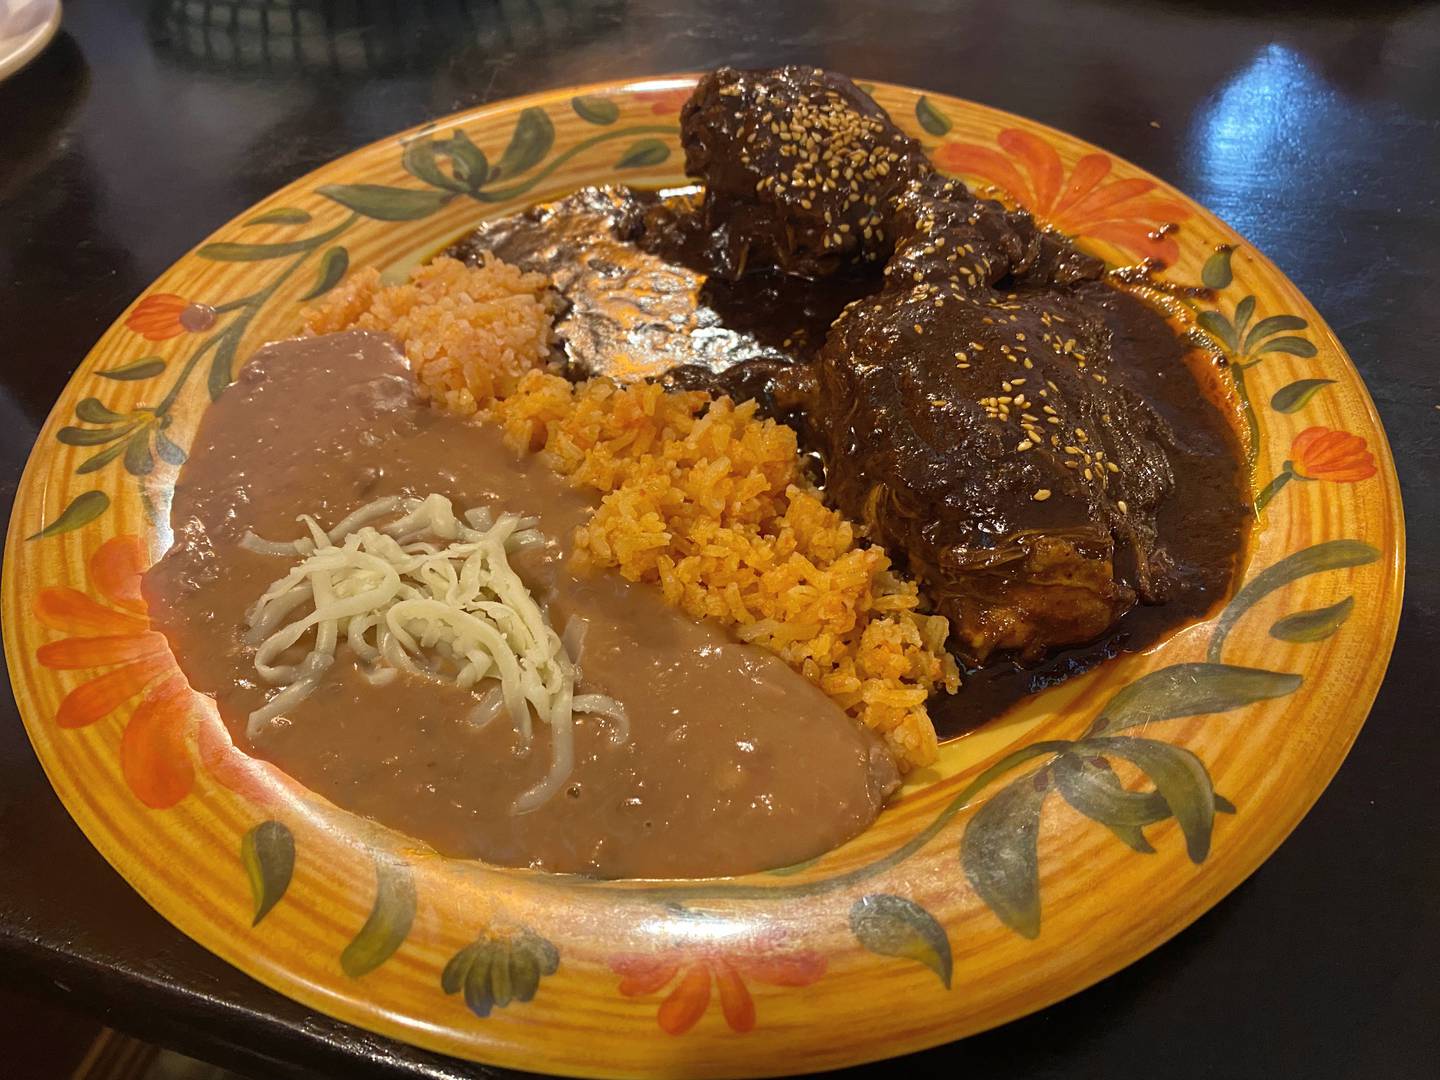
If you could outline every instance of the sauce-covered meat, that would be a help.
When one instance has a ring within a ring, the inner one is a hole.
[[[847,77],[804,66],[761,71],[718,70],[703,77],[681,114],[687,174],[705,180],[704,220],[718,271],[735,278],[750,268],[773,267],[805,277],[820,277],[858,261],[882,261],[889,250],[888,202],[912,178],[932,171],[918,143],[896,127],[885,112]]]
[[[1093,640],[1136,602],[1163,603],[1170,591],[1167,555],[1155,540],[1154,513],[1175,487],[1168,451],[1175,439],[1149,405],[1132,390],[1111,352],[1112,335],[1098,300],[1100,264],[1017,224],[997,206],[972,199],[958,182],[932,177],[914,184],[898,199],[891,220],[898,237],[882,291],[847,309],[835,323],[821,353],[814,406],[827,460],[847,462],[830,473],[830,490],[839,505],[865,522],[877,538],[905,552],[966,656],[982,661],[999,649],[1037,658],[1053,648]]]
[[[151,611],[195,689],[213,695],[237,741],[334,802],[427,841],[443,853],[506,864],[614,876],[702,876],[745,872],[800,861],[833,847],[866,827],[897,780],[886,753],[828,698],[777,658],[676,613],[652,590],[609,575],[576,576],[566,562],[570,537],[592,505],[536,459],[519,459],[492,429],[420,406],[396,346],[382,335],[353,332],[270,345],[244,368],[236,385],[207,411],[176,487],[171,519],[176,543],[144,580]],[[629,719],[629,739],[617,745],[607,719],[576,718],[576,766],[565,791],[528,814],[511,813],[513,801],[545,775],[551,754],[542,723],[528,751],[506,718],[476,724],[477,695],[404,676],[377,686],[356,662],[337,661],[317,691],[246,744],[245,718],[267,698],[242,635],[246,609],[291,563],[240,547],[247,530],[274,540],[298,536],[297,514],[313,513],[327,526],[377,496],[435,492],[465,508],[484,506],[538,516],[547,544],[515,556],[515,565],[559,630],[579,621],[581,687],[620,699]]]
[[[734,178],[777,155],[788,161],[821,149],[819,160],[784,197],[749,196],[776,225],[795,235],[813,179],[821,181],[813,205],[835,220],[832,202],[848,177],[832,172],[836,149],[865,164],[858,190],[871,206],[861,245],[839,248],[840,262],[885,257],[884,287],[846,308],[832,325],[812,370],[764,371],[788,390],[775,394],[801,413],[829,467],[827,489],[837,505],[908,562],[939,611],[950,618],[954,648],[971,663],[1005,652],[1035,661],[1053,650],[1096,640],[1137,603],[1164,604],[1189,585],[1155,523],[1164,504],[1175,497],[1180,439],[1137,389],[1132,374],[1158,358],[1129,350],[1135,339],[1116,333],[1116,321],[1146,321],[1138,304],[1099,283],[1104,266],[1029,219],[934,173],[917,147],[888,135],[867,95],[836,91],[834,77],[813,69],[790,68],[769,72],[715,71],[704,78],[682,116],[687,159],[707,186],[707,212],[742,198]],[[1217,528],[1239,541],[1244,513],[1237,459],[1217,412],[1187,436],[1229,467],[1230,495],[1214,507]],[[1213,567],[1206,584],[1228,581],[1234,558]],[[724,373],[715,384],[744,384],[744,365]],[[786,269],[816,270],[781,252],[776,261]],[[776,129],[769,140],[753,138],[757,123]]]

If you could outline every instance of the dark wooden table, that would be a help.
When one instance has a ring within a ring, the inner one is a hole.
[[[1093,989],[1011,1026],[915,1057],[906,1064],[992,1078],[1435,1077],[1440,1066],[1440,800],[1435,647],[1440,640],[1440,471],[1440,300],[1440,6],[1386,2],[985,2],[710,0],[293,0],[67,0],[65,30],[42,57],[0,88],[0,507],[7,516],[22,465],[51,403],[93,341],[135,295],[199,238],[266,193],[340,153],[428,118],[536,88],[732,63],[759,66],[798,60],[973,98],[1064,128],[1154,171],[1218,213],[1276,261],[1311,298],[1349,348],[1376,398],[1399,461],[1411,533],[1408,599],[1393,662],[1370,721],[1334,784],[1295,834],[1253,878],[1173,942]],[[49,789],[6,692],[0,699],[0,977],[33,992],[61,995],[131,1032],[261,1077],[326,1075],[448,1077],[496,1075],[354,1030],[273,994],[172,930],[91,849]]]

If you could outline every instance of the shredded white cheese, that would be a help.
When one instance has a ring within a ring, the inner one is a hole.
[[[552,760],[548,776],[517,798],[511,810],[521,814],[542,805],[565,784],[573,768],[573,713],[579,712],[611,718],[616,742],[629,737],[623,706],[608,695],[575,694],[582,627],[567,628],[571,654],[509,562],[508,554],[542,541],[533,520],[477,508],[457,518],[448,498],[434,493],[424,498],[384,497],[362,507],[325,532],[309,514],[300,517],[310,536],[286,544],[247,535],[244,546],[261,554],[300,556],[300,562],[272,584],[247,613],[247,642],[256,648],[254,663],[260,680],[280,688],[263,707],[249,714],[247,732],[252,738],[314,691],[335,659],[337,646],[343,641],[367,667],[367,677],[380,684],[402,672],[476,691],[473,721],[486,724],[504,708],[527,746],[533,736],[532,713],[551,728]],[[293,649],[306,644],[309,651],[295,663]],[[390,524],[372,524],[392,516]]]

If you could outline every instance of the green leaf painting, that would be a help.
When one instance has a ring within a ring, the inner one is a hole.
[[[207,379],[207,388],[212,400],[217,399],[230,385],[234,378],[240,338],[243,328],[242,324],[235,323],[210,340],[215,346]],[[240,327],[240,332],[236,333],[236,327]]]
[[[26,538],[30,540],[44,539],[75,530],[93,521],[106,511],[111,503],[109,497],[101,491],[89,491],[78,496],[49,524]]]
[[[453,198],[455,193],[429,189],[414,189],[372,184],[330,184],[317,188],[317,193],[368,218],[386,221],[404,221],[417,220],[433,214],[444,206]],[[242,245],[227,245],[234,248]]]
[[[1234,360],[1241,363],[1268,352],[1285,352],[1304,357],[1315,356],[1317,351],[1314,345],[1306,339],[1290,335],[1275,337],[1285,331],[1306,329],[1308,325],[1306,321],[1295,316],[1281,315],[1262,318],[1251,327],[1250,323],[1258,306],[1255,295],[1247,295],[1237,303],[1231,317],[1226,317],[1221,310],[1209,309],[1199,311],[1196,316],[1198,323],[1206,332],[1226,346]]]
[[[89,474],[97,471],[127,452],[129,445],[129,440],[118,442],[89,458],[76,467],[75,471],[77,475]]]
[[[124,421],[127,417],[110,409],[94,397],[87,397],[78,402],[75,407],[74,412],[77,418],[87,423],[106,424]]]
[[[670,152],[667,144],[658,138],[648,138],[636,142],[625,151],[617,163],[617,168],[624,169],[648,167],[663,163],[668,157]]]
[[[1244,332],[1254,314],[1256,306],[1256,298],[1252,295],[1248,295],[1237,304],[1233,315],[1233,329],[1234,335],[1237,340]]]
[[[1191,662],[1168,666],[1150,673],[1123,688],[1110,698],[1090,728],[1089,735],[1109,734],[1174,718],[1230,711],[1257,702],[1290,694],[1301,685],[1302,678],[1297,675],[1209,662]]]
[[[402,166],[413,176],[434,187],[457,192],[466,191],[465,183],[444,171],[437,160],[437,142],[427,139],[414,141],[407,144],[402,152]]]
[[[402,152],[402,165],[411,175],[436,188],[460,193],[466,191],[466,184],[453,175],[445,173],[438,160],[437,142],[430,140],[420,140],[408,144]]]
[[[143,432],[133,437],[127,442],[123,457],[123,463],[126,471],[135,476],[145,476],[151,473],[154,467],[154,459],[150,448],[148,432]]]
[[[332,289],[344,277],[349,265],[349,257],[347,249],[342,245],[335,245],[327,250],[322,257],[317,272],[315,284],[300,298],[302,302],[315,299]]]
[[[1270,629],[1270,635],[1280,640],[1297,643],[1310,643],[1320,641],[1333,635],[1349,617],[1354,608],[1354,596],[1348,596],[1335,604],[1323,608],[1291,614],[1276,621]]]
[[[1197,865],[1208,856],[1215,809],[1213,786],[1204,763],[1188,749],[1156,740],[1124,736],[1086,739],[1083,744],[1086,751],[1121,758],[1134,764],[1151,780],[1184,834],[1189,856]]]
[[[1288,556],[1255,576],[1240,589],[1222,612],[1213,629],[1208,654],[1210,661],[1218,661],[1227,637],[1240,618],[1259,601],[1278,589],[1304,577],[1317,573],[1365,565],[1378,560],[1379,552],[1371,545],[1353,539],[1342,539],[1321,543]]]
[[[1303,358],[1310,358],[1316,356],[1318,350],[1314,344],[1303,338],[1291,336],[1273,338],[1261,344],[1253,350],[1253,355],[1258,356],[1269,353],[1284,353]]]
[[[943,927],[924,907],[905,897],[882,894],[874,894],[859,898],[851,908],[849,919],[851,929],[858,941],[869,951],[882,955],[913,960],[931,969],[947,989],[951,986],[953,963],[950,943]]]
[[[440,979],[442,990],[448,995],[460,993],[467,1007],[478,1017],[488,1017],[493,1009],[532,1000],[543,978],[554,974],[559,964],[559,952],[551,942],[526,928],[509,935],[485,935],[456,953],[445,966]]]
[[[293,207],[280,207],[260,214],[247,220],[244,224],[248,226],[271,225],[286,225],[305,224],[312,220],[312,216],[305,210]]]
[[[1231,264],[1234,249],[1227,245],[1219,248],[1208,258],[1202,269],[1202,283],[1209,289],[1222,290],[1228,287],[1233,280]]]
[[[155,435],[155,452],[157,457],[166,464],[177,467],[184,463],[187,456],[184,450],[162,431],[156,430]]]
[[[104,378],[119,381],[136,381],[151,378],[164,372],[167,365],[164,359],[152,356],[138,359],[114,368],[97,370],[96,374]]]
[[[1271,408],[1278,412],[1289,414],[1297,412],[1306,405],[1313,396],[1326,386],[1334,384],[1335,380],[1326,378],[1300,379],[1288,384],[1275,392],[1271,399]]]
[[[295,860],[295,845],[292,833],[282,822],[268,819],[251,828],[242,838],[241,859],[250,883],[254,908],[252,925],[258,925],[283,897],[292,879]]]
[[[580,118],[593,125],[602,126],[615,123],[619,117],[619,105],[609,97],[601,95],[590,96],[578,96],[571,99],[572,109]]]
[[[1244,351],[1248,353],[1254,349],[1257,344],[1266,338],[1279,333],[1306,329],[1307,325],[1306,320],[1290,315],[1277,315],[1261,319],[1250,331],[1244,341]]]
[[[549,152],[554,140],[554,127],[548,115],[540,107],[531,107],[521,111],[510,141],[494,171],[494,179],[510,179],[536,165]]]
[[[87,446],[100,445],[118,439],[135,425],[131,425],[124,427],[87,428],[71,427],[61,428],[56,435],[56,439],[63,444],[74,446]]]
[[[1048,774],[1043,770],[1022,776],[991,796],[974,816],[962,834],[961,859],[965,876],[975,891],[1005,925],[1025,937],[1033,939],[1040,933],[1041,915],[1039,888],[1038,842],[1041,808],[1049,789]]]
[[[1128,791],[1122,786],[1112,766],[1102,757],[1065,753],[1058,756],[1051,767],[1056,789],[1070,806],[1088,818],[1106,826],[1120,839],[1135,851],[1149,854],[1155,851],[1144,836],[1143,827],[1171,817],[1170,808],[1159,791],[1144,793]]]
[[[917,121],[923,130],[932,135],[938,137],[946,135],[951,129],[952,125],[949,119],[923,94],[917,101],[915,108],[915,113]]]
[[[410,932],[416,912],[416,894],[412,871],[402,859],[377,856],[375,864],[377,882],[375,900],[369,917],[342,954],[340,960],[342,970],[353,978],[364,976],[385,962],[402,944]]]
[[[419,139],[407,143],[402,153],[402,166],[412,175],[436,188],[458,193],[474,193],[484,185],[490,174],[486,156],[463,131],[457,130],[445,139]],[[446,173],[439,160],[442,156],[450,161],[450,172]]]
[[[454,179],[465,185],[467,191],[476,191],[488,181],[490,174],[487,157],[462,130],[455,130],[448,140],[437,142],[436,147],[450,158]]]
[[[1233,352],[1239,348],[1235,332],[1230,321],[1221,312],[1208,310],[1198,313],[1197,318],[1199,325]]]
[[[282,243],[257,243],[217,242],[204,245],[196,251],[200,257],[216,261],[241,262],[265,261],[311,251],[313,244],[309,238]]]

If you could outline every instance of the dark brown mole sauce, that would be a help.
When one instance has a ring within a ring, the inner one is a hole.
[[[879,267],[858,268],[815,281],[762,269],[731,280],[709,272],[708,237],[698,226],[693,188],[677,194],[597,187],[514,216],[489,222],[451,248],[449,254],[473,260],[484,250],[552,276],[569,305],[557,328],[575,375],[606,374],[622,379],[654,377],[683,365],[717,371],[744,360],[764,359],[779,365],[804,365],[813,359],[834,319],[847,304],[880,288]],[[1252,519],[1241,448],[1210,356],[1182,339],[1162,313],[1126,289],[1140,284],[1117,272],[1114,285],[1096,282],[1078,287],[1103,315],[1113,338],[1113,359],[1128,385],[1167,422],[1176,438],[1170,453],[1175,489],[1158,513],[1157,532],[1174,567],[1175,586],[1165,604],[1132,606],[1100,639],[1026,665],[1002,656],[967,673],[960,693],[933,697],[928,706],[940,737],[954,737],[997,717],[1026,696],[1073,677],[1122,652],[1141,651],[1213,609],[1228,594]],[[800,429],[804,439],[804,417],[773,410]],[[767,387],[762,379],[744,388],[763,396]],[[903,568],[903,552],[890,553]],[[613,290],[629,290],[621,301]]]
[[[1159,312],[1133,295],[1103,283],[1083,287],[1100,309],[1113,336],[1114,364],[1124,368],[1127,383],[1166,421],[1176,438],[1170,454],[1175,487],[1157,514],[1157,533],[1173,563],[1176,586],[1164,604],[1132,606],[1100,639],[1079,647],[1057,651],[1038,663],[1023,665],[1002,656],[982,668],[967,670],[960,693],[930,699],[929,710],[941,738],[962,734],[996,717],[1023,698],[1083,673],[1118,654],[1145,650],[1178,629],[1201,618],[1228,598],[1253,518],[1240,442],[1226,415],[1227,408],[1212,355],[1185,342]]]

